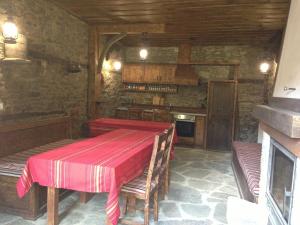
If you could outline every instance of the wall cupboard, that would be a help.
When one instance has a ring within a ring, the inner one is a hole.
[[[167,84],[188,85],[198,85],[198,80],[184,79],[184,76],[182,79],[178,79],[175,75],[177,67],[177,64],[144,64],[140,63],[142,64],[126,64],[123,66],[122,77],[122,81],[125,83],[142,83],[163,84]]]

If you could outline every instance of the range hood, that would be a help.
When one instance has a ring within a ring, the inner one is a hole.
[[[191,85],[198,85],[198,76],[193,67],[190,63],[191,50],[191,46],[188,44],[184,44],[180,46],[179,47],[178,58],[178,62],[175,74],[175,80],[176,84]]]

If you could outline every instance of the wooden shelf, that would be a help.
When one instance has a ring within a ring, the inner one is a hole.
[[[30,63],[31,61],[26,59],[18,58],[2,58],[4,59],[0,59],[0,62],[3,63],[10,63],[25,64]]]
[[[124,88],[120,91],[131,92],[137,92],[152,93],[161,93],[172,94],[176,94],[177,92],[177,90],[173,92],[174,91],[161,91],[157,90],[159,91],[152,90],[154,91],[150,90],[146,90],[130,89]]]

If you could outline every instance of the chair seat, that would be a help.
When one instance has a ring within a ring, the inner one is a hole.
[[[136,178],[130,182],[122,186],[121,191],[124,192],[141,195],[146,193],[146,186],[147,176],[143,175],[141,176]],[[153,189],[155,188],[155,184],[153,181],[151,184],[151,189]]]

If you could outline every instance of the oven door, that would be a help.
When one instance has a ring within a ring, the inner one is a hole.
[[[194,121],[182,120],[177,120],[176,123],[176,131],[178,136],[181,137],[194,137],[195,131],[195,123]]]

